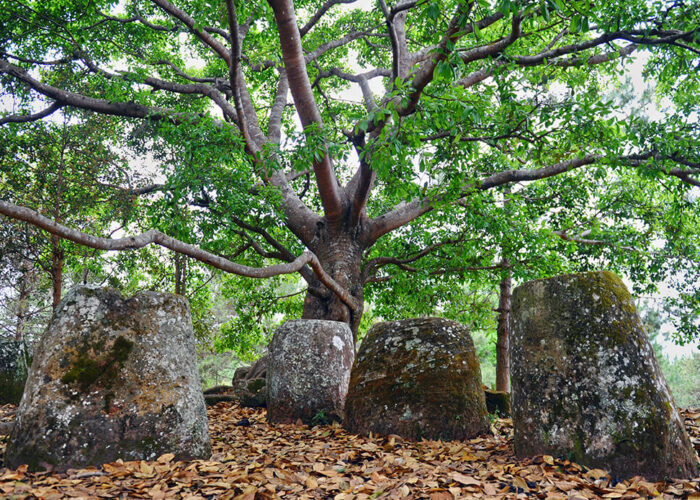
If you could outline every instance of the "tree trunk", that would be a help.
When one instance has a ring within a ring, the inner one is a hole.
[[[52,307],[55,312],[61,299],[62,291],[62,280],[64,264],[64,254],[63,250],[60,246],[60,239],[58,236],[52,235],[51,239],[52,249],[52,263],[51,268],[52,290]]]
[[[508,260],[504,258],[503,265],[507,268],[506,273],[500,283],[500,291],[498,311],[499,312],[497,330],[497,342],[496,349],[497,353],[496,372],[496,390],[507,392],[508,388],[509,361],[508,354],[508,348],[510,332],[509,316],[510,316],[512,292],[512,274],[509,266]]]
[[[175,276],[175,294],[185,296],[186,292],[187,261],[186,255],[178,254],[174,254]]]
[[[18,287],[18,302],[15,327],[15,340],[21,341],[25,338],[26,325],[28,317],[29,301],[30,296],[34,289],[36,277],[36,272],[31,262],[23,258],[20,268],[22,275],[19,280]]]
[[[321,319],[346,322],[350,327],[355,341],[361,318],[363,299],[363,285],[361,271],[361,266],[364,249],[364,242],[358,225],[353,229],[344,224],[329,228],[327,223],[319,224],[319,228],[310,248],[318,258],[325,271],[339,284],[347,289],[360,305],[360,309],[354,312],[334,294],[320,284],[310,285],[305,298],[302,319]]]

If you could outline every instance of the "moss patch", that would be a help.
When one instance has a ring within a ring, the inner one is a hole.
[[[127,359],[133,347],[133,342],[120,335],[106,354],[96,357],[91,356],[89,345],[84,343],[77,356],[72,362],[69,369],[60,380],[65,384],[76,384],[82,392],[86,392],[92,385],[99,382],[101,386],[111,387],[117,375],[123,364]]]

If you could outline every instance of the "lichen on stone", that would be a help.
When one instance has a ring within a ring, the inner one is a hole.
[[[112,386],[120,370],[133,348],[134,343],[120,334],[116,339],[107,353],[100,356],[95,356],[88,343],[85,343],[61,380],[65,384],[76,384],[82,392],[86,391],[94,384],[98,383],[108,388]]]
[[[122,298],[117,290],[79,286],[66,294],[37,347],[23,399],[17,412],[16,423],[6,449],[5,464],[15,467],[26,462],[34,470],[43,463],[60,469],[100,464],[118,459],[137,460],[154,458],[163,453],[171,452],[182,459],[208,458],[211,449],[207,430],[206,413],[194,352],[195,348],[188,305],[184,298],[152,292],[141,293],[131,298]]]
[[[481,382],[480,369],[472,341],[467,330],[457,323],[440,318],[420,318],[409,320],[375,324],[362,342],[352,373],[346,407],[346,419],[344,425],[349,431],[358,433],[397,434],[412,439],[430,438],[450,440],[471,437],[488,429],[487,414]]]
[[[655,477],[688,475],[693,461],[692,450],[629,293],[617,276],[608,272],[568,275],[526,283],[513,292],[511,358],[518,361],[511,366],[512,400],[515,433],[514,448],[519,456],[542,454],[558,455],[594,467],[606,468],[616,474],[639,474]]]
[[[354,347],[352,334],[347,324],[341,322],[321,320],[294,320],[286,323],[277,329],[268,347],[267,378],[267,420],[272,423],[292,423],[298,420],[311,425],[319,422],[313,418],[322,412],[325,421],[342,421],[344,404],[354,357]]]

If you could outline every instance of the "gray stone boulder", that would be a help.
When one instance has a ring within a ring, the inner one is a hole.
[[[653,480],[669,477],[689,478],[697,474],[695,454],[629,293],[620,279],[611,272],[590,272],[528,282],[514,290],[512,308],[512,330],[510,346],[512,403],[515,453],[520,457],[545,454],[563,457],[590,467],[606,469],[616,476],[628,477],[641,475]]]
[[[293,423],[299,420],[307,424],[322,424],[334,421],[342,421],[344,404],[354,357],[354,346],[352,333],[347,324],[340,322],[321,320],[294,320],[284,324],[276,330],[268,348],[267,377],[267,420],[272,423]]]
[[[260,407],[266,407],[267,396],[266,377],[268,356],[266,355],[258,359],[250,366],[238,368],[235,372],[232,382],[233,390],[237,400],[241,406],[257,408]]]
[[[154,459],[163,453],[174,453],[177,459],[207,459],[211,453],[205,406],[197,367],[189,306],[184,298],[172,294],[145,292],[124,300],[117,290],[88,287],[79,287],[70,291],[59,305],[36,350],[21,403],[16,414],[16,423],[6,448],[5,465],[12,468],[27,463],[32,470],[51,467],[57,469],[95,465],[122,459],[127,460]]]
[[[28,371],[29,357],[26,350],[25,345],[22,341],[8,339],[0,341],[0,404],[17,404],[20,402],[27,376]]]
[[[457,440],[470,438],[488,431],[489,423],[479,363],[471,336],[466,328],[459,323],[441,318],[420,318],[374,324],[362,343],[352,373],[346,405],[344,427],[351,432],[362,434],[375,433],[384,435],[395,434],[414,440],[427,439]]]

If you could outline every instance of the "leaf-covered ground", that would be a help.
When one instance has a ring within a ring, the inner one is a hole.
[[[457,498],[628,498],[651,497],[700,499],[700,476],[693,480],[651,483],[639,477],[622,480],[609,477],[603,470],[590,470],[568,461],[546,456],[520,461],[511,452],[512,427],[509,420],[495,420],[492,429],[494,434],[464,442],[407,442],[396,436],[366,438],[350,434],[337,426],[308,427],[301,425],[270,426],[266,423],[264,410],[245,409],[230,403],[220,403],[208,409],[214,454],[209,461],[177,462],[167,454],[152,462],[119,462],[62,473],[29,473],[23,468],[15,470],[0,468],[0,497],[5,498],[187,498],[191,499],[212,498],[331,498],[335,499],[392,498],[427,498],[437,500]],[[685,421],[696,449],[700,451],[700,410],[684,411]],[[0,407],[0,421],[11,421],[14,407]]]

